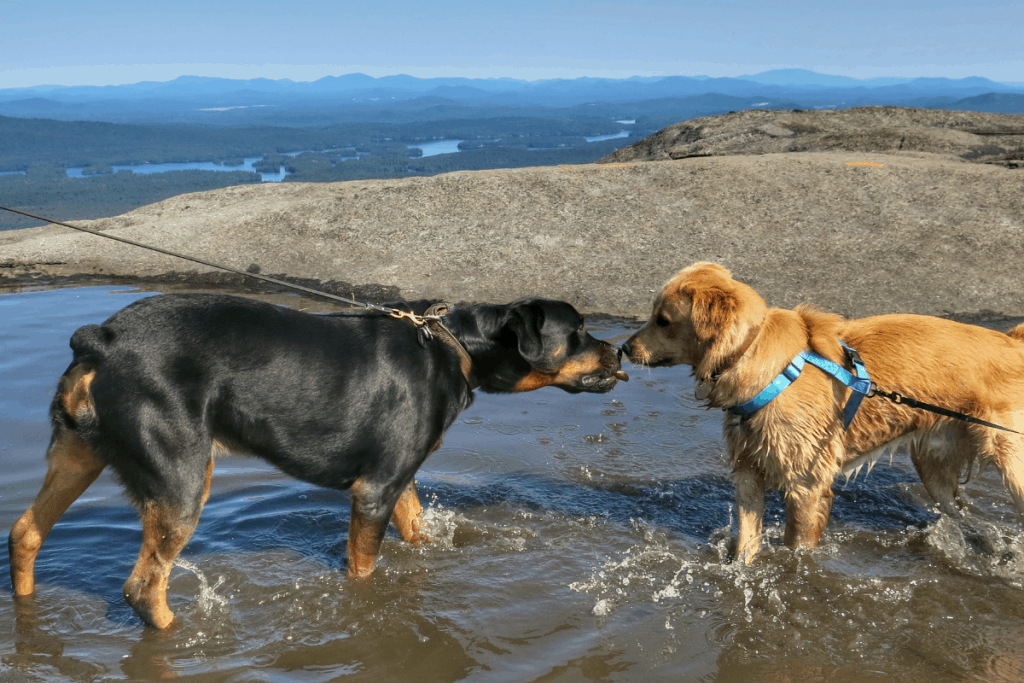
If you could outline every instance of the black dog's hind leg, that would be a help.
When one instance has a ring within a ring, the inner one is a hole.
[[[123,588],[124,599],[146,623],[161,629],[168,627],[175,618],[167,604],[166,594],[169,575],[175,560],[191,537],[209,495],[214,463],[212,454],[207,465],[205,480],[175,491],[180,495],[177,502],[150,500],[143,502],[139,509],[142,523],[142,543],[138,559],[132,573]]]
[[[41,546],[59,518],[68,508],[98,477],[106,465],[96,456],[92,448],[72,432],[66,429],[58,429],[47,451],[48,469],[41,490],[28,510],[16,521],[11,530],[8,542],[12,585],[15,595],[24,596],[31,595],[35,590],[34,566]]]

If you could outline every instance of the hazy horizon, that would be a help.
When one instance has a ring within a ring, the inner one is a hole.
[[[148,79],[126,83],[95,84],[85,83],[69,85],[58,83],[41,83],[25,86],[0,87],[0,90],[13,89],[96,87],[112,87],[138,85],[144,83],[169,83],[180,79],[199,78],[218,79],[243,82],[251,80],[265,80],[297,83],[312,83],[325,78],[340,78],[356,75],[365,75],[377,79],[393,76],[414,76],[406,72],[386,73],[376,77],[361,71],[355,71],[344,73],[333,73],[308,80],[302,80],[285,77],[272,79],[262,76],[257,76],[250,79],[219,76],[200,76],[191,72],[163,80]],[[432,79],[461,78],[487,80],[508,80],[533,83],[549,80],[548,78],[529,79],[506,76],[463,76],[444,74],[442,75],[413,77],[424,79]],[[789,71],[801,72],[823,77],[831,77],[854,78],[839,74],[818,72],[801,69],[777,69],[729,77],[726,78],[754,78],[765,75]],[[881,76],[854,80],[870,85],[875,81],[909,81],[918,78],[944,78],[908,75],[904,76]],[[551,81],[560,78],[568,80],[579,78],[604,78],[614,80],[627,80],[634,77],[657,79],[673,76],[649,76],[638,74],[625,76],[595,76],[551,77]],[[1008,85],[1024,86],[1024,79],[1018,82],[1006,81],[992,81]],[[978,76],[973,75],[949,80],[961,80]]]
[[[977,76],[1004,83],[1024,82],[1024,56],[1019,49],[1019,36],[1024,27],[1024,3],[979,0],[968,7],[951,0],[866,1],[854,8],[795,1],[767,4],[750,0],[639,0],[635,2],[521,2],[515,8],[462,1],[439,7],[404,0],[359,6],[321,0],[287,4],[257,0],[212,3],[186,0],[168,5],[102,0],[86,3],[52,0],[23,3],[0,0],[0,26],[6,38],[0,46],[0,88],[131,84],[146,81],[166,82],[182,76],[307,81],[356,72],[375,77],[403,74],[418,77],[512,78],[527,81],[582,77],[681,76],[735,77],[782,69],[801,69],[854,79],[941,77],[956,79]]]
[[[997,79],[976,72],[963,75],[899,73],[861,77],[840,73],[793,67],[766,69],[731,75],[627,73],[600,73],[596,72],[570,73],[563,69],[551,69],[552,73],[539,73],[532,77],[521,75],[480,75],[471,70],[412,69],[394,70],[365,66],[348,71],[335,71],[304,77],[268,76],[264,70],[247,76],[247,69],[239,69],[237,65],[203,65],[211,68],[161,77],[141,77],[136,80],[120,80],[108,82],[88,82],[75,79],[67,82],[45,81],[7,84],[9,73],[0,70],[0,89],[10,89],[52,87],[101,87],[131,85],[148,82],[165,83],[182,78],[207,78],[244,81],[262,79],[276,81],[291,81],[297,83],[310,83],[326,78],[361,74],[377,78],[393,76],[410,76],[423,79],[442,78],[457,78],[497,80],[506,79],[528,82],[560,79],[599,78],[622,80],[633,78],[662,78],[674,76],[684,76],[690,78],[741,78],[779,71],[804,71],[822,76],[851,78],[868,84],[873,81],[896,80],[911,80],[921,78],[946,78],[953,80],[978,77],[1004,84],[1024,85],[1024,73],[1013,79]],[[160,68],[150,69],[155,65],[133,65],[130,73],[146,71],[176,73],[165,69],[168,65],[156,65]],[[213,67],[223,67],[225,71],[215,71]],[[53,71],[47,70],[20,70],[23,71]],[[295,68],[302,73],[305,68]],[[109,72],[110,66],[103,66]]]

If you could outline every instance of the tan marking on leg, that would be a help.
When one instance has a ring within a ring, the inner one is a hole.
[[[377,530],[376,526],[364,519],[355,507],[353,507],[347,546],[348,561],[347,574],[349,578],[364,578],[370,576],[374,570],[381,543],[380,535]]]
[[[106,466],[87,444],[70,432],[62,431],[53,440],[48,450],[48,470],[41,489],[31,506],[14,524],[9,535],[9,549],[11,577],[15,595],[30,595],[35,591],[34,565],[41,546],[60,517],[67,509],[95,480]]]
[[[736,557],[749,566],[760,549],[764,510],[764,483],[759,476],[752,472],[740,472],[735,475],[739,533],[737,542]]]
[[[351,517],[347,548],[348,561],[347,574],[349,578],[364,578],[372,575],[387,526],[388,520],[382,522],[367,518],[361,511],[365,486],[361,480],[357,480],[350,489],[350,495],[352,502]]]
[[[415,545],[429,543],[431,539],[423,529],[422,505],[413,480],[402,494],[397,502],[392,516],[392,520],[401,538],[405,541]],[[428,456],[439,449],[444,439],[438,439],[428,452]]]
[[[146,502],[141,512],[142,526],[142,543],[138,559],[132,573],[123,588],[124,598],[140,618],[148,624],[161,629],[167,628],[174,621],[174,615],[167,603],[166,594],[169,576],[175,560],[192,536],[209,493],[214,464],[211,457],[207,467],[204,488],[200,494],[196,510],[191,515],[178,509],[155,502]]]
[[[422,506],[415,487],[415,482],[410,482],[409,486],[404,491],[396,504],[392,517],[393,522],[401,538],[405,541],[414,545],[419,545],[430,542],[429,536],[423,531]]]

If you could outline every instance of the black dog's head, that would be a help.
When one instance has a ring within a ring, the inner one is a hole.
[[[520,300],[503,306],[476,306],[460,307],[451,313],[458,320],[453,331],[468,351],[473,361],[473,370],[481,389],[488,392],[523,392],[554,385],[568,392],[607,392],[620,380],[628,380],[628,375],[620,370],[619,352],[609,343],[596,339],[587,332],[583,318],[570,304],[560,301],[533,298]]]

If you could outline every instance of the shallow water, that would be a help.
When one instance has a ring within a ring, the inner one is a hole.
[[[16,600],[0,589],[0,681],[77,681],[166,680],[243,682],[691,680],[723,681],[1020,681],[1024,664],[1024,531],[996,474],[988,470],[967,485],[973,513],[962,523],[937,516],[904,454],[849,485],[839,481],[832,520],[818,550],[793,552],[781,545],[782,500],[770,497],[767,525],[770,544],[752,568],[731,564],[732,489],[722,457],[719,413],[698,407],[686,369],[633,370],[631,381],[604,395],[571,396],[552,388],[516,396],[479,395],[417,476],[434,544],[417,550],[388,535],[376,575],[361,585],[344,580],[348,496],[286,478],[259,461],[232,456],[218,460],[210,502],[171,579],[169,597],[179,620],[166,634],[142,627],[119,594],[138,552],[140,524],[106,474],[65,514],[44,546],[37,565],[38,591],[33,600]],[[71,358],[67,338],[81,324],[96,322],[146,293],[123,288],[87,287],[0,295],[0,524],[5,532],[30,503],[42,481],[48,430],[46,410],[58,377]],[[590,324],[596,336],[619,340],[629,332],[622,324]],[[0,550],[0,575],[10,570],[6,551]]]

